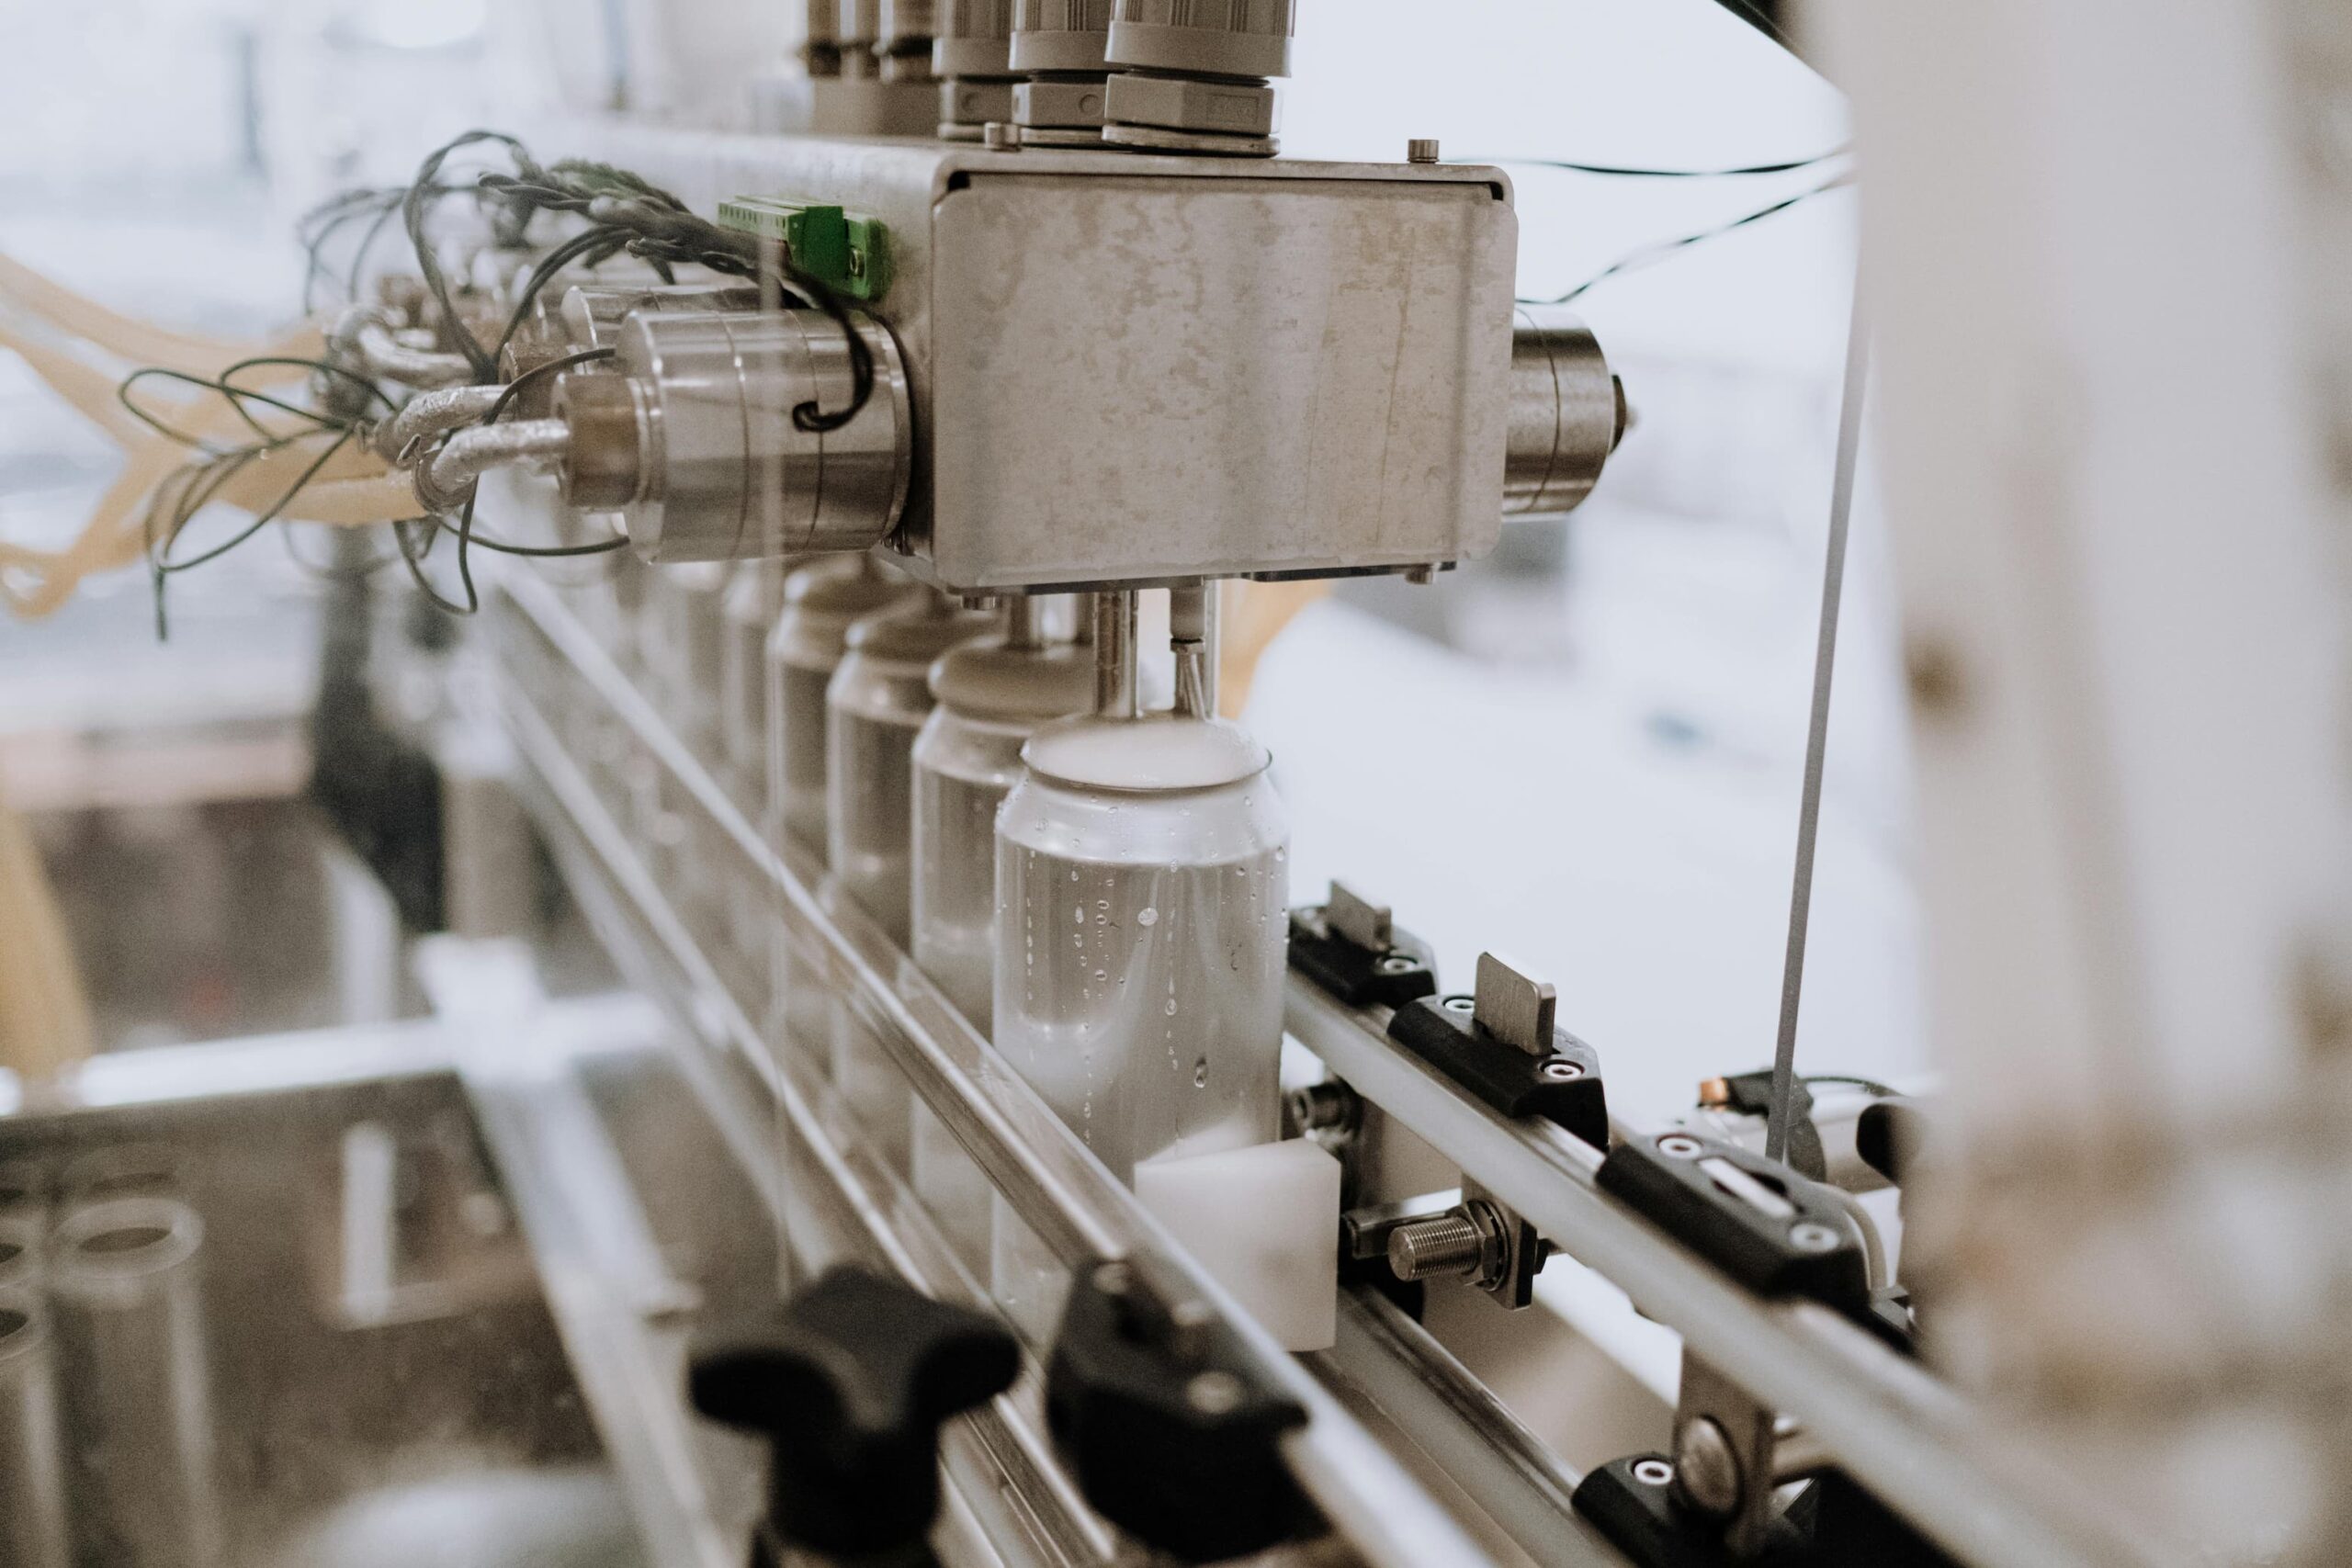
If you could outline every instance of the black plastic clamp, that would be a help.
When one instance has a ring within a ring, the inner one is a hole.
[[[1302,907],[1290,912],[1288,963],[1347,1007],[1381,1005],[1396,1008],[1435,993],[1438,984],[1433,956],[1426,944],[1393,925],[1390,911],[1334,881],[1325,905]]]
[[[1048,1364],[1046,1406],[1049,1427],[1090,1505],[1147,1545],[1190,1562],[1212,1562],[1264,1550],[1312,1529],[1317,1517],[1296,1487],[1279,1448],[1283,1435],[1307,1421],[1307,1414],[1214,1310],[1178,1284],[1162,1289],[1140,1262],[1106,1260],[1078,1268]]]
[[[1609,1120],[1600,1059],[1594,1049],[1555,1023],[1555,988],[1532,979],[1490,952],[1480,955],[1476,994],[1421,999],[1396,1010],[1387,1028],[1390,1038],[1505,1117],[1544,1117],[1595,1148],[1609,1147]]]

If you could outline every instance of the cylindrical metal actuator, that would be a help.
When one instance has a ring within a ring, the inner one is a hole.
[[[758,287],[738,279],[684,284],[582,284],[567,289],[558,298],[543,290],[502,355],[502,378],[509,380],[568,354],[615,346],[627,318],[633,313],[756,312],[762,304]],[[542,418],[552,408],[553,380],[546,378],[517,393],[510,418]],[[600,369],[610,362],[594,362],[583,370]]]
[[[996,1046],[1123,1181],[1150,1158],[1252,1145],[1276,1136],[1286,923],[1286,819],[1268,778],[1268,752],[1238,726],[1213,719],[1156,714],[1135,721],[1090,716],[1044,727],[1023,749],[1028,773],[1007,797],[997,822],[999,917],[993,1010]]]
[[[822,550],[869,548],[890,532],[905,504],[911,472],[912,428],[907,379],[895,338],[877,321],[852,313],[874,368],[871,392],[856,415],[837,430],[807,429],[808,409],[828,415],[850,407],[854,384],[850,338],[821,310],[789,310],[765,312],[634,313],[626,320],[616,344],[616,374],[565,375],[553,401],[569,432],[562,473],[567,501],[586,511],[620,511],[637,550],[655,561],[752,558]]]
[[[941,0],[939,29],[933,44],[933,71],[941,80],[940,135],[945,141],[978,141],[987,123],[1013,121],[1013,93],[1016,75],[1011,62],[1013,0]]]
[[[1114,143],[1170,151],[1269,156],[1276,151],[1277,103],[1271,78],[1288,75],[1295,21],[1293,0],[1117,0],[1106,52],[1113,73],[1106,87],[1104,140]]]
[[[915,741],[911,956],[983,1032],[991,1025],[996,907],[994,821],[1000,806],[1022,773],[1021,749],[1040,724],[1087,710],[1092,700],[1093,660],[1091,649],[1065,641],[1048,644],[1034,634],[1035,600],[1011,605],[1016,624],[1003,636],[978,639],[948,651],[932,668],[929,683],[936,704]],[[951,1134],[918,1098],[911,1102],[910,1174],[915,1191],[950,1241],[977,1270],[986,1271],[991,1186]]]
[[[172,1198],[128,1197],[86,1204],[67,1213],[51,1238],[50,1284],[75,1505],[74,1529],[83,1559],[135,1568],[203,1568],[220,1560],[224,1540],[215,1462],[217,1442],[198,1271],[203,1225],[191,1207]]]
[[[936,596],[916,611],[884,611],[858,622],[849,632],[847,652],[828,690],[828,859],[837,885],[903,949],[910,939],[912,746],[933,704],[927,678],[933,663],[957,644],[987,634],[1001,624],[995,614],[963,610]],[[833,1082],[876,1140],[903,1168],[908,1145],[908,1091],[879,1044],[847,1005],[836,1005],[833,1035]]]
[[[1023,128],[1023,140],[1046,144],[1099,145],[1103,118],[1108,45],[1114,0],[1015,0],[1010,53],[1011,67],[1025,78],[1014,90],[1014,121]]]
[[[923,81],[931,78],[934,39],[938,25],[938,0],[880,0],[878,35],[874,48],[883,81]]]
[[[868,556],[823,558],[790,571],[783,588],[783,607],[767,647],[767,801],[763,830],[778,848],[788,838],[822,852],[827,834],[828,728],[826,692],[843,656],[849,627],[862,617],[891,605],[913,605],[925,591],[909,581],[889,575]],[[754,899],[740,910],[736,942],[748,953],[769,952],[775,995],[769,1021],[771,1036],[824,1049],[831,1026],[831,1009],[818,975],[783,942],[767,904]]]
[[[1574,509],[1589,493],[1626,428],[1626,410],[1622,385],[1611,371],[1596,338],[1578,317],[1561,306],[1520,305],[1514,317],[1504,511],[1505,517],[1559,514]]]

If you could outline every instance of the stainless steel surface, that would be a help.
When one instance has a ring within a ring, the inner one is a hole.
[[[1227,78],[1264,78],[1288,75],[1295,20],[1294,0],[1225,0],[1225,4],[1201,5],[1192,0],[1117,0],[1108,39],[1108,58],[1113,67]]]
[[[458,430],[442,444],[427,465],[417,470],[415,489],[420,506],[435,515],[453,512],[482,474],[493,468],[514,466],[544,466],[560,462],[571,451],[571,429],[562,419],[551,419],[508,422]]]
[[[1611,374],[1596,338],[1577,316],[1563,307],[1523,303],[1515,307],[1509,380],[1509,429],[1503,512],[1510,517],[1558,514],[1573,510],[1589,495],[1623,434],[1626,416],[1622,389]]]
[[[1487,1269],[1489,1256],[1500,1252],[1490,1237],[1490,1226],[1481,1225],[1472,1213],[1458,1208],[1431,1217],[1403,1222],[1388,1230],[1385,1253],[1392,1272],[1402,1281],[1415,1281],[1443,1276],[1480,1276]]]
[[[1571,1506],[1578,1477],[1429,1333],[1377,1292],[1359,1287],[1340,1292],[1332,1348],[1309,1358],[1360,1393],[1443,1472],[1450,1476],[1539,1568],[1611,1568],[1624,1561]]]
[[[1014,0],[1010,55],[1012,69],[1021,73],[1101,73],[1106,69],[1105,58],[1114,0]]]
[[[614,367],[626,378],[635,416],[632,430],[605,414],[602,399],[612,394],[604,374],[581,391],[601,394],[571,422],[580,433],[583,463],[601,472],[610,465],[591,449],[593,443],[636,443],[633,491],[625,498],[597,489],[590,503],[619,506],[639,553],[660,562],[762,558],[821,549],[865,549],[888,534],[906,502],[913,440],[905,369],[889,332],[869,319],[857,319],[858,333],[873,362],[874,388],[865,408],[842,428],[821,432],[801,428],[802,409],[836,412],[848,404],[853,386],[848,341],[828,315],[813,310],[636,312],[619,331]],[[569,409],[572,393],[559,388],[558,411]]]
[[[67,1568],[70,1554],[53,1340],[45,1303],[37,1291],[22,1282],[0,1288],[0,1563],[8,1568]]]
[[[65,1394],[67,1450],[74,1474],[74,1525],[80,1554],[130,1568],[205,1568],[222,1560],[225,1542],[217,1450],[220,1441],[198,1274],[204,1225],[193,1209],[175,1198],[127,1197],[85,1203],[62,1217],[51,1242],[49,1284]]]
[[[1152,582],[1269,573],[1388,570],[1484,556],[1498,537],[1503,500],[1517,224],[1501,172],[1468,166],[1250,161],[1027,147],[1014,153],[939,142],[848,144],[779,138],[723,141],[582,127],[581,144],[653,177],[697,206],[758,189],[871,213],[890,229],[895,282],[872,310],[902,346],[922,445],[896,547],[952,592]],[[1213,460],[1220,483],[1197,482]]]
[[[541,679],[556,684],[555,701],[591,703],[624,721],[638,744],[680,779],[695,807],[724,826],[743,870],[773,888],[777,923],[831,987],[853,996],[916,1091],[1057,1257],[1069,1261],[1144,1254],[1159,1259],[1234,1326],[1251,1354],[1307,1408],[1310,1422],[1287,1440],[1283,1451],[1305,1491],[1366,1561],[1385,1568],[1483,1560],[1471,1540],[1361,1427],[1176,1251],[1161,1231],[924,977],[854,910],[830,917],[820,906],[821,871],[801,845],[769,849],[696,767],[602,651],[582,634],[546,586],[520,574],[503,583],[499,604],[514,679],[499,690],[519,743],[546,788],[551,829],[586,835],[591,844],[581,852],[605,865],[634,865],[634,856],[517,682]],[[805,1125],[807,1104],[673,918],[662,919],[660,889],[639,868],[622,878],[628,897],[659,929],[662,943],[685,976],[695,1015],[715,1021],[730,1077],[758,1087],[793,1126]],[[842,1156],[811,1149],[818,1167],[838,1170]]]
[[[1773,1409],[1797,1419],[1856,1479],[1962,1561],[1989,1568],[2133,1562],[2128,1527],[2030,1462],[1958,1393],[1826,1307],[1764,1301],[1739,1288],[1593,1186],[1600,1154],[1549,1126],[1514,1123],[1498,1116],[1385,1039],[1384,1013],[1340,1009],[1307,981],[1292,980],[1283,1016],[1290,1033],[1365,1096],[1524,1215],[1545,1238],[1627,1292],[1640,1311],[1682,1334],[1687,1345]]]
[[[992,1039],[1001,1052],[1123,1182],[1143,1160],[1268,1143],[1277,1133],[1288,828],[1256,742],[1223,722],[1156,716],[1130,722],[1090,717],[1043,728],[1023,750],[1028,772],[1007,798],[997,821],[998,927]]]
[[[1174,712],[1187,716],[1212,718],[1217,716],[1219,695],[1220,596],[1217,583],[1176,585],[1170,590],[1170,643],[1175,670]]]
[[[1553,1055],[1555,1035],[1556,989],[1551,982],[1533,979],[1507,960],[1490,952],[1481,952],[1476,964],[1474,1016],[1477,1024],[1490,1034],[1527,1055],[1542,1057]]]
[[[933,46],[933,64],[935,73],[945,78],[1010,79],[1013,74],[1011,59],[1013,0],[941,0],[938,28]]]
[[[1140,652],[1137,643],[1137,606],[1134,591],[1107,591],[1093,596],[1093,641],[1096,675],[1093,712],[1109,717],[1131,719],[1140,716]]]

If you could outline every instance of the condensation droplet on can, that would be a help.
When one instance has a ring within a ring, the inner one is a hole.
[[[1136,915],[1137,923],[1142,926],[1148,927],[1155,925],[1159,917],[1155,907],[1144,907]]]

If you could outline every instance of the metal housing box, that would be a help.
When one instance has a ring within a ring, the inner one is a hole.
[[[1507,179],[1496,169],[1447,165],[1317,164],[1036,149],[1003,152],[941,143],[707,136],[599,127],[570,137],[668,186],[702,211],[739,194],[837,204],[888,224],[895,281],[873,309],[901,342],[917,423],[913,482],[893,544],[942,586],[959,591],[1134,583],[1221,576],[1312,576],[1451,563],[1491,549],[1501,525],[1517,231]]]

